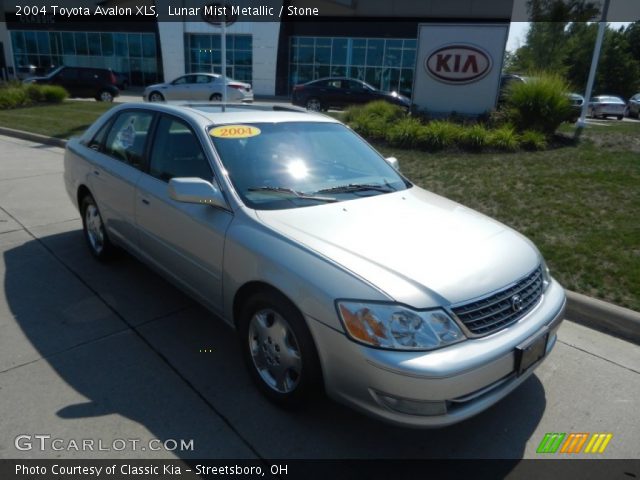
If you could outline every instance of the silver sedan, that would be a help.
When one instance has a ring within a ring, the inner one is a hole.
[[[621,98],[614,96],[603,96],[595,96],[590,100],[588,108],[588,114],[593,118],[600,117],[604,119],[608,116],[615,116],[618,120],[622,120],[624,116],[626,108],[626,103]]]
[[[223,93],[225,86],[225,80],[221,75],[208,73],[196,73],[181,76],[170,82],[151,85],[145,88],[143,95],[143,100],[153,102],[183,100],[190,101],[223,101]],[[234,102],[253,102],[253,97],[252,85],[227,78],[226,83],[227,101]]]
[[[554,347],[565,304],[564,290],[551,276],[536,246],[509,227],[456,203],[415,186],[399,172],[397,159],[386,159],[349,128],[329,117],[292,108],[239,105],[208,105],[124,104],[109,111],[82,135],[67,144],[64,177],[69,196],[81,213],[87,245],[97,259],[104,262],[121,247],[138,257],[237,330],[248,370],[260,390],[272,401],[287,406],[302,402],[324,390],[333,398],[380,419],[400,425],[430,427],[459,422],[488,408],[524,382]]]

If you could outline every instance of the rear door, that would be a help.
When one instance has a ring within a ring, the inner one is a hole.
[[[90,143],[89,147],[98,152],[93,158],[93,170],[90,175],[90,188],[94,195],[109,234],[118,241],[136,249],[138,245],[138,237],[134,216],[135,188],[141,174],[141,169],[145,162],[146,146],[154,116],[153,112],[141,109],[123,110],[103,131],[97,133],[96,140]]]
[[[150,150],[148,170],[140,177],[137,188],[135,207],[136,220],[140,238],[141,254],[156,267],[199,298],[204,303],[214,310],[222,311],[222,271],[224,242],[226,231],[234,215],[229,211],[207,205],[188,204],[175,201],[168,196],[168,180],[177,177],[198,177],[211,182],[215,181],[206,151],[194,130],[183,119],[163,114],[159,118]]]

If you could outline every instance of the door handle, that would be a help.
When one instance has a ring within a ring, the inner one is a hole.
[[[93,171],[94,175],[99,176],[100,174],[101,173],[97,170],[95,170]]]
[[[150,205],[150,203],[148,199],[144,198],[141,199],[141,200],[143,204],[148,205]]]

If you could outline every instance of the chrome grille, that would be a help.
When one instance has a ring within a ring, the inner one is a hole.
[[[543,284],[542,270],[539,266],[535,271],[523,278],[514,285],[485,298],[452,308],[453,313],[458,317],[471,333],[478,335],[485,335],[495,332],[516,322],[534,308],[542,296]],[[514,298],[518,294],[520,301],[520,309],[514,308]]]

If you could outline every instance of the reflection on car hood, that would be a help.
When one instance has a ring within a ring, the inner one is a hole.
[[[414,186],[408,190],[331,204],[283,210],[263,210],[256,212],[261,221],[274,230],[331,259],[377,287],[396,300],[417,307],[427,307],[431,301],[457,303],[483,295],[503,287],[532,271],[540,261],[536,248],[523,236],[502,224],[468,208]]]

